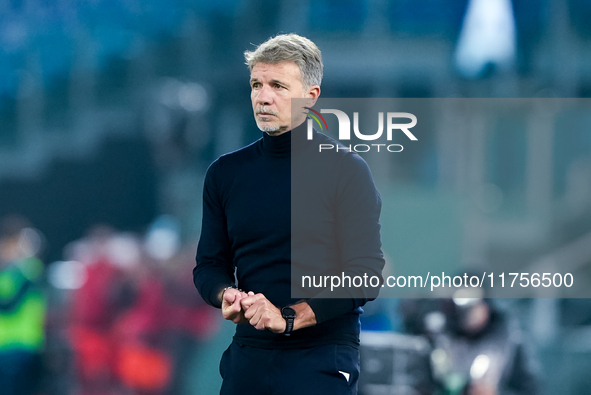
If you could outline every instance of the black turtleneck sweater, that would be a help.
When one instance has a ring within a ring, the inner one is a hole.
[[[262,138],[241,149],[222,156],[212,163],[207,172],[204,185],[202,231],[196,258],[197,264],[193,272],[195,285],[206,302],[215,307],[221,307],[218,298],[219,290],[236,283],[243,290],[263,294],[278,308],[296,303],[301,298],[291,299],[292,260],[306,260],[304,266],[315,266],[310,257],[319,263],[309,274],[340,274],[341,270],[350,275],[380,275],[384,264],[379,234],[379,217],[381,203],[367,164],[355,153],[346,151],[318,153],[318,143],[339,144],[323,134],[315,133],[313,141],[305,140],[303,127],[277,136],[270,136],[264,132]],[[334,294],[327,290],[310,289],[310,298],[305,298],[315,314],[317,325],[295,331],[289,336],[257,330],[249,324],[238,324],[234,338],[237,343],[266,348],[301,347],[324,344],[358,344],[360,307],[378,294],[356,293],[354,297],[331,299]],[[292,173],[292,158],[297,165],[298,174]],[[310,173],[310,182],[301,178]],[[299,203],[292,206],[292,198]],[[300,252],[292,254],[292,247]]]

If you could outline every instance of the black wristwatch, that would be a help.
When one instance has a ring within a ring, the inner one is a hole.
[[[292,332],[294,325],[294,321],[296,317],[296,311],[292,308],[288,306],[281,308],[282,317],[286,320],[286,328],[284,332],[282,333],[287,335]]]

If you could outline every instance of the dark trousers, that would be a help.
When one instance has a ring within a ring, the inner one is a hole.
[[[359,375],[359,350],[349,345],[328,345],[295,349],[265,349],[239,345],[233,342],[224,353],[220,365],[220,372],[223,382],[220,394],[227,395],[356,395]]]

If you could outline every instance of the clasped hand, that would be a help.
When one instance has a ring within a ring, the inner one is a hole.
[[[222,313],[225,319],[237,323],[249,323],[257,329],[262,330],[267,329],[275,333],[283,333],[286,328],[286,322],[281,313],[280,309],[275,306],[262,294],[254,294],[252,291],[247,293],[233,288],[224,291],[222,299]]]

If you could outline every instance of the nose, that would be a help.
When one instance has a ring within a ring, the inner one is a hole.
[[[256,99],[257,104],[262,105],[270,105],[273,101],[273,96],[271,87],[265,84],[262,88],[258,91]]]

